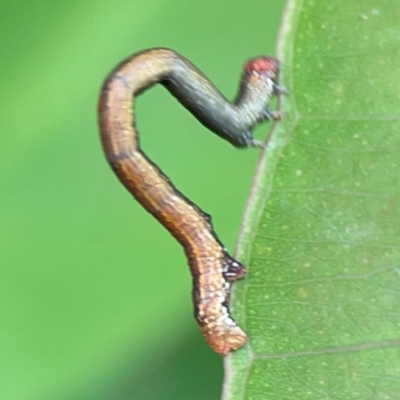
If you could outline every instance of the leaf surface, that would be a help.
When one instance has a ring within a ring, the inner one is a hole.
[[[395,0],[351,2],[340,0],[328,1],[295,0],[288,1],[278,46],[278,56],[282,62],[282,82],[292,93],[280,102],[286,118],[272,129],[268,148],[260,159],[239,242],[238,255],[248,266],[248,278],[236,286],[233,304],[234,315],[249,334],[249,345],[226,359],[227,370],[224,399],[400,399],[400,132],[399,111],[400,89],[400,8]]]

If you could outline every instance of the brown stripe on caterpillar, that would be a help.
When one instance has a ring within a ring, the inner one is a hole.
[[[269,57],[258,57],[245,64],[238,96],[233,103],[229,102],[203,74],[190,62],[172,50],[160,48],[148,50],[135,54],[118,65],[106,79],[101,92],[99,104],[99,122],[102,144],[107,159],[114,172],[130,193],[141,203],[143,207],[162,223],[181,244],[187,256],[193,279],[193,300],[196,319],[206,340],[215,351],[223,355],[242,346],[247,340],[247,336],[231,317],[228,305],[232,282],[245,275],[245,267],[229,256],[213,230],[210,216],[185,197],[141,150],[139,144],[139,135],[135,124],[134,101],[139,94],[156,83],[160,83],[207,128],[237,147],[264,146],[252,137],[252,130],[255,125],[267,119],[279,119],[279,114],[270,110],[268,104],[271,96],[284,91],[277,84],[279,66],[276,59]]]

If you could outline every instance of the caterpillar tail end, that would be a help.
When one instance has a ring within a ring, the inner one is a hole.
[[[233,326],[227,331],[221,331],[217,329],[210,331],[209,328],[201,329],[206,341],[212,349],[220,355],[225,356],[231,351],[237,350],[243,346],[247,343],[248,337],[246,333],[242,329],[237,326]]]

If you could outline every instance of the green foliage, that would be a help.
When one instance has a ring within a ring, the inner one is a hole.
[[[239,255],[249,266],[248,280],[238,284],[235,291],[234,313],[250,335],[249,345],[229,358],[225,399],[311,399],[400,399],[400,122],[399,118],[400,82],[400,9],[396,0],[376,1],[341,1],[291,0],[288,5],[279,45],[279,54],[283,64],[283,82],[292,93],[281,102],[286,117],[273,131],[268,149],[261,160],[240,243]]]
[[[204,0],[197,2],[182,0],[73,0],[67,1],[15,0],[0,2],[1,91],[0,248],[0,400],[106,399],[161,400],[215,399],[219,397],[223,372],[221,357],[213,353],[204,342],[192,315],[190,274],[182,250],[173,238],[133,200],[116,179],[103,157],[98,136],[96,109],[100,86],[107,73],[121,60],[136,51],[155,46],[171,47],[185,55],[209,76],[227,97],[234,97],[242,64],[247,58],[272,51],[284,1],[255,0],[249,8],[240,0]],[[137,114],[143,148],[183,193],[212,215],[219,236],[228,247],[233,247],[258,151],[239,151],[208,132],[162,88],[156,87],[139,98]]]

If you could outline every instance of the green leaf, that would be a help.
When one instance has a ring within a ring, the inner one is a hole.
[[[376,1],[333,1],[294,0],[288,2],[277,53],[282,62],[282,82],[292,93],[280,102],[286,118],[273,129],[268,148],[260,160],[240,239],[238,255],[248,266],[248,278],[236,286],[233,307],[235,316],[250,336],[248,346],[227,358],[227,371],[224,399],[400,399],[400,132],[399,111],[400,89],[400,9],[396,0]]]

